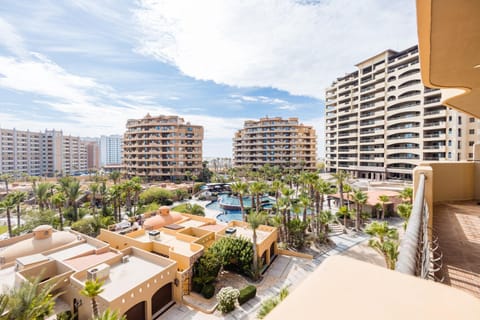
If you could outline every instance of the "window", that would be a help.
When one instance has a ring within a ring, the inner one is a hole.
[[[458,124],[461,125],[462,124],[462,120],[461,116],[458,116]]]
[[[473,158],[473,153],[469,153],[468,156],[469,158]]]
[[[469,146],[473,146],[474,145],[474,141],[469,141]]]
[[[475,122],[475,118],[474,117],[470,117],[469,120],[470,123],[474,123]]]
[[[452,155],[452,153],[450,152],[448,152],[448,158],[451,159]]]
[[[459,153],[457,153],[457,161],[460,161],[461,157],[461,154]]]
[[[462,135],[461,130],[459,127],[457,135],[459,137],[463,136]]]
[[[448,146],[452,146],[452,141],[450,140],[448,140]]]
[[[452,128],[449,128],[448,130],[448,134],[452,134]]]
[[[460,149],[461,149],[461,141],[458,141],[457,144],[457,148]]]
[[[469,132],[469,134],[475,134],[475,129],[470,129]]]

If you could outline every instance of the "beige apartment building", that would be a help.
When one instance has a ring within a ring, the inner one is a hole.
[[[44,133],[40,132],[23,131],[14,129],[0,129],[0,173],[23,173],[35,176],[52,176],[56,174],[73,174],[87,169],[87,153],[85,144],[81,141],[79,137],[64,136],[62,131],[46,130]]]
[[[142,119],[131,119],[127,121],[127,130],[124,135],[123,154],[123,161],[127,175],[143,177],[149,180],[169,180],[174,181],[184,179],[188,173],[199,176],[202,166],[202,148],[204,132],[202,126],[189,124],[189,122],[185,122],[183,118],[176,116],[166,116],[162,115],[153,117],[148,114]]]
[[[442,90],[424,87],[421,80],[418,47],[414,46],[399,52],[387,50],[357,64],[357,70],[334,81],[326,91],[326,169],[330,172],[345,170],[351,173],[353,177],[379,180],[390,179],[412,180],[412,171],[421,161],[473,160],[473,144],[479,141],[480,123],[477,119],[442,105]]]
[[[279,117],[270,118],[266,117],[257,121],[253,120],[245,121],[244,128],[237,131],[233,140],[233,158],[234,166],[250,166],[255,170],[267,164],[286,168],[314,170],[316,166],[316,134],[313,127],[304,125],[299,122],[298,118],[293,118],[283,119]]]
[[[100,168],[100,164],[101,156],[100,147],[98,141],[90,140],[83,140],[84,143],[86,148],[87,154],[87,167],[89,170],[94,169],[98,169]]]

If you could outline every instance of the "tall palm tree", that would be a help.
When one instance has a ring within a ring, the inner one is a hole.
[[[60,230],[63,230],[64,221],[63,217],[62,208],[64,207],[66,200],[66,199],[63,192],[62,191],[58,191],[52,195],[51,200],[53,207],[57,209],[59,214],[60,228]]]
[[[89,189],[91,193],[91,203],[92,211],[95,216],[96,212],[96,196],[99,190],[99,184],[97,183],[92,183],[91,185],[90,183]]]
[[[280,195],[280,191],[283,186],[284,186],[282,181],[280,180],[274,180],[271,185],[271,189],[270,187],[271,192],[273,192],[275,197],[275,204],[278,200]]]
[[[379,201],[382,207],[382,214],[381,218],[383,221],[385,217],[386,205],[390,200],[389,196],[385,195],[380,195],[378,198]],[[378,219],[378,215],[377,213],[377,217]]]
[[[310,206],[311,202],[311,200],[307,193],[301,193],[298,199],[303,209],[303,215],[302,217],[304,222],[308,221],[307,220],[307,212]]]
[[[115,185],[118,183],[121,177],[121,175],[120,171],[114,171],[109,174],[109,178],[112,180]]]
[[[9,192],[8,185],[13,179],[13,175],[10,173],[5,173],[0,175],[0,181],[3,181],[5,185],[6,194],[10,193]]]
[[[106,181],[104,180],[103,180],[100,185],[99,189],[99,193],[101,197],[102,209],[102,215],[106,216],[107,214],[107,205],[108,189],[106,185]]]
[[[21,219],[20,218],[21,212],[20,207],[22,203],[26,200],[27,194],[26,192],[17,191],[13,193],[13,198],[16,206],[17,218],[17,228],[21,227],[20,226]]]
[[[352,192],[352,187],[348,184],[344,184],[343,187],[343,192],[346,193],[347,205],[347,207],[350,211],[351,208],[350,207],[350,200],[351,202],[350,196],[350,192]]]
[[[67,189],[65,194],[73,208],[74,220],[77,221],[78,219],[78,206],[77,199],[80,195],[81,194],[80,189],[80,184],[78,180],[74,179],[72,179],[68,185]]]
[[[332,193],[333,186],[329,181],[325,181],[325,180],[320,179],[314,184],[316,204],[315,206],[316,216],[317,220],[319,220],[319,216],[323,210],[323,205],[325,200],[325,196],[326,196]],[[318,224],[316,228],[320,227]],[[317,230],[318,234],[319,230]]]
[[[79,292],[83,295],[91,299],[92,310],[93,318],[95,318],[99,317],[98,305],[96,299],[96,297],[104,291],[102,287],[104,282],[96,280],[86,280],[84,288]]]
[[[121,200],[121,186],[119,185],[114,185],[109,188],[109,194],[113,203],[113,212],[116,220],[118,223],[121,219],[121,210],[120,206]]]
[[[0,208],[2,208],[6,210],[7,220],[7,225],[8,229],[9,237],[12,237],[13,235],[12,231],[11,218],[10,211],[15,205],[14,198],[11,196],[14,194],[8,194],[0,203]]]
[[[249,187],[249,192],[251,193],[252,201],[252,210],[254,206],[257,213],[259,212],[260,204],[260,195],[264,192],[266,188],[266,184],[262,182],[258,181],[254,181]],[[255,206],[254,204],[253,200],[254,202],[255,200]]]
[[[398,255],[398,231],[394,228],[390,227],[387,222],[380,222],[374,221],[368,225],[365,229],[366,233],[374,237],[369,240],[369,246],[373,248],[383,255],[387,266],[390,269],[394,269],[395,265]]]
[[[253,248],[253,273],[255,278],[259,277],[258,276],[259,265],[258,264],[257,242],[257,235],[256,231],[258,227],[264,223],[265,223],[266,218],[264,214],[256,212],[251,212],[253,213],[250,213],[247,219],[250,226],[253,232],[252,236]]]
[[[344,189],[344,185],[349,177],[349,175],[346,171],[342,170],[339,170],[339,171],[331,175],[335,179],[340,198],[339,201],[339,208],[344,206],[343,195]]]
[[[356,206],[356,224],[355,228],[358,232],[360,230],[361,220],[361,211],[362,205],[366,204],[367,200],[368,200],[368,196],[366,193],[359,189],[355,190],[354,190],[352,198],[353,202],[355,202]]]
[[[402,203],[397,206],[397,212],[399,216],[405,220],[403,225],[404,229],[405,230],[406,230],[408,223],[409,218],[411,214],[412,208],[412,204],[408,203]]]
[[[343,221],[344,227],[345,232],[347,228],[347,218],[350,214],[350,211],[347,206],[344,205],[338,209],[338,213],[344,216],[343,217],[344,223]]]
[[[48,199],[50,195],[51,189],[53,185],[51,183],[47,182],[42,182],[37,184],[34,190],[36,201],[41,211],[48,207]]]
[[[242,221],[246,221],[243,199],[244,195],[248,192],[248,184],[244,182],[240,181],[237,181],[232,184],[231,185],[231,189],[233,193],[238,195],[239,199],[242,216]]]

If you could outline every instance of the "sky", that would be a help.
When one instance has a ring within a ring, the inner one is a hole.
[[[48,129],[63,130],[64,134],[86,137],[124,133],[127,119],[141,118],[146,115],[177,114],[194,124],[204,125],[205,131],[203,157],[231,157],[234,132],[242,127],[244,121],[269,116],[298,117],[302,123],[314,126],[318,136],[318,156],[324,155],[324,92],[334,79],[355,69],[355,64],[386,49],[401,50],[417,43],[414,0],[215,0],[164,0],[35,0],[3,0],[0,9],[0,127],[37,131]]]

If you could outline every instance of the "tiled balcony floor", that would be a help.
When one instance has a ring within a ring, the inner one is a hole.
[[[464,202],[445,203],[435,205],[433,218],[434,228],[439,238],[439,244],[444,256],[443,262],[444,266],[445,283],[468,292],[480,298],[480,205],[473,201],[466,201]]]

